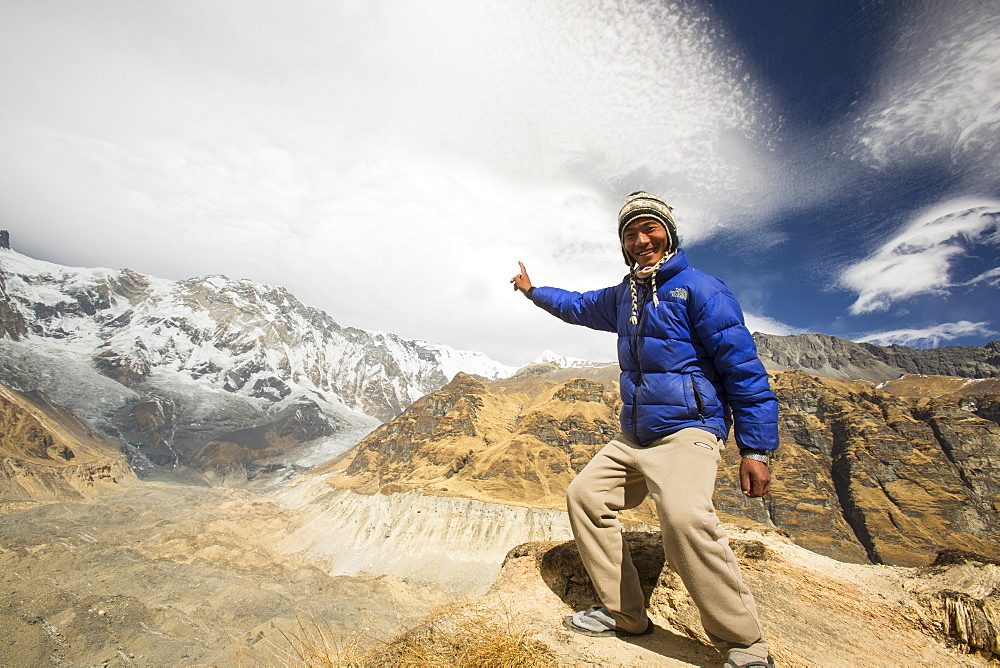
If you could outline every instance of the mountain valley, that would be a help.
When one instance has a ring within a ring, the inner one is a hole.
[[[0,249],[0,539],[5,597],[0,612],[0,664],[147,665],[253,662],[287,651],[288,634],[316,620],[368,647],[393,647],[400,634],[437,618],[443,626],[478,610],[512,609],[534,636],[567,664],[706,665],[714,661],[685,591],[657,553],[656,516],[648,505],[625,516],[643,566],[657,633],[643,641],[599,643],[561,630],[559,617],[594,597],[574,551],[562,499],[569,480],[617,430],[617,366],[562,361],[552,353],[517,371],[480,355],[342,326],[281,289],[214,276],[171,283],[132,272],[65,268]],[[739,456],[729,443],[715,501],[756,591],[781,664],[897,665],[914,646],[922,662],[982,666],[1000,650],[1000,345],[925,351],[860,344],[821,335],[755,335],[781,405],[781,447],[774,460],[775,487],[765,500],[747,500],[734,480]]]

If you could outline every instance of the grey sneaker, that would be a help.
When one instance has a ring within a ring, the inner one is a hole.
[[[593,637],[620,636],[637,636],[650,634],[655,629],[651,620],[647,619],[647,626],[645,630],[638,633],[626,631],[618,628],[614,619],[608,612],[606,608],[598,606],[593,606],[587,610],[578,612],[573,615],[565,617],[563,621],[563,626],[574,632]]]
[[[765,659],[737,650],[729,652],[727,659],[722,668],[774,668],[775,664],[772,658],[769,656]]]

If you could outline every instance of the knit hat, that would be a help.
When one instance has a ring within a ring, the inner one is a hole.
[[[676,223],[672,215],[672,208],[662,200],[644,191],[636,191],[627,196],[618,216],[618,235],[621,242],[625,227],[636,219],[647,217],[655,219],[663,225],[668,235],[668,245],[665,253],[669,255],[676,251],[679,245]],[[622,250],[626,265],[631,266],[634,262],[622,245]]]

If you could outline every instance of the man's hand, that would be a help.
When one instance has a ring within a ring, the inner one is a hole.
[[[521,272],[510,279],[511,282],[515,291],[520,291],[525,294],[532,286],[530,279],[522,262],[518,262]]]
[[[748,498],[756,498],[767,494],[770,490],[771,474],[767,465],[762,462],[751,459],[744,458],[741,462],[740,469],[740,478],[742,491]]]

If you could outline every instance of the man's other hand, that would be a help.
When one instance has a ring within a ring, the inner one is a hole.
[[[767,465],[762,462],[751,459],[744,458],[741,462],[740,469],[740,478],[742,491],[748,498],[756,498],[767,494],[770,490],[771,474]]]

